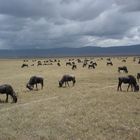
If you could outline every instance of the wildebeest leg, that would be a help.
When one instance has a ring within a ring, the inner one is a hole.
[[[130,85],[129,83],[127,90],[128,92]]]
[[[66,86],[66,81],[65,83],[65,88]]]
[[[135,86],[131,84],[131,91],[133,91],[134,87]]]
[[[67,84],[69,88],[69,84],[67,80]]]
[[[38,89],[37,86],[37,82],[36,85],[36,89]]]
[[[130,85],[132,86],[133,85],[129,84],[127,90],[128,92]],[[132,87],[131,88],[132,90]]]
[[[8,94],[6,94],[6,98],[5,102],[8,102]]]
[[[121,92],[122,91],[121,84],[122,84],[119,80],[117,91],[119,91],[119,88]]]
[[[44,85],[42,81],[41,85],[41,89],[43,89],[43,85]]]

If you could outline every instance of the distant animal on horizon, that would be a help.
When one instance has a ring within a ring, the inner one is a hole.
[[[36,85],[36,89],[38,89],[37,84],[41,84],[41,89],[43,89],[44,83],[44,79],[42,77],[36,76],[32,76],[29,81],[26,85],[26,86],[29,90],[33,90],[34,86],[35,85]]]
[[[126,66],[122,66],[124,67],[118,67],[118,71],[120,74],[120,71],[125,71],[123,72],[128,73],[128,70]]]
[[[87,66],[88,63],[86,62],[84,62],[82,68],[83,66],[83,68]]]
[[[126,62],[125,58],[124,60],[123,58],[122,62]]]
[[[74,86],[76,82],[75,77],[74,75],[63,75],[62,79],[59,81],[59,87],[62,87],[65,82],[65,88],[67,84],[69,87],[69,82],[72,81],[73,85]]]
[[[6,94],[6,98],[5,102],[8,102],[8,96],[10,95],[12,97],[13,101],[11,102],[16,103],[17,101],[17,96],[11,85],[7,84],[2,84],[4,85],[0,85],[0,94]]]
[[[57,66],[61,66],[60,61],[59,63],[58,61]]]
[[[77,69],[77,65],[75,64],[72,65],[72,70],[73,70]]]
[[[73,64],[70,62],[66,62],[66,67],[67,65],[71,66]]]
[[[121,83],[128,84],[128,86],[127,90],[128,92],[130,85],[131,87],[131,91],[135,91],[133,92],[139,91],[139,85],[137,83],[136,79],[133,75],[129,75],[126,77],[120,77],[118,78],[119,82],[118,81],[118,86],[117,90],[120,91],[118,90],[122,91],[121,85],[123,84]]]
[[[91,63],[95,66],[97,66],[97,63],[95,62]]]
[[[93,63],[88,65],[88,69],[92,68],[95,69],[95,65]]]
[[[28,67],[28,64],[22,64],[21,68],[26,67]]]
[[[113,66],[113,64],[111,60],[109,63],[108,61],[106,65],[108,66],[109,65]]]
[[[41,63],[43,62],[39,61],[37,62],[37,66],[39,66],[43,64]]]

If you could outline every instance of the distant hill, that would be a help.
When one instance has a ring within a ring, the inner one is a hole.
[[[45,57],[57,57],[74,56],[105,56],[122,55],[140,55],[140,45],[133,45],[129,46],[125,46],[109,47],[100,47],[90,46],[79,48],[60,48],[42,49],[34,49],[10,50],[0,50],[0,58],[22,58]]]

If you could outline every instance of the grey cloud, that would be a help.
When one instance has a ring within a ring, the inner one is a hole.
[[[122,10],[128,12],[138,12],[139,11],[140,13],[140,1],[138,0],[116,0],[116,3],[121,6]]]
[[[140,18],[139,7],[140,3],[139,0],[104,0],[98,1],[100,0],[4,0],[0,0],[0,48],[39,48],[62,47],[82,47],[86,45],[99,45],[103,46],[112,45],[125,45],[132,43],[139,43],[140,35]]]

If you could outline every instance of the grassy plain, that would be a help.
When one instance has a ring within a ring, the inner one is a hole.
[[[61,67],[59,67],[55,64],[46,66],[30,66],[27,68],[20,68],[24,60],[16,59],[8,60],[0,59],[0,84],[6,83],[11,84],[16,92],[18,92],[18,102],[15,104],[11,104],[11,98],[9,98],[9,103],[0,103],[0,140],[140,140],[140,92],[135,93],[133,92],[126,92],[127,86],[123,85],[124,92],[117,92],[118,77],[127,75],[123,73],[119,74],[116,67],[126,65],[130,74],[136,75],[137,72],[140,72],[140,65],[133,62],[133,58],[129,57],[125,63],[116,58],[112,58],[113,66],[106,66],[106,57],[102,60],[99,58],[94,58],[98,65],[95,69],[82,68],[82,64],[77,63],[78,68],[76,70],[72,70],[70,66],[65,67],[66,58],[61,59]],[[40,90],[29,91],[24,87],[32,75],[39,75],[43,76],[45,80],[44,89]],[[76,83],[74,87],[60,88],[58,86],[58,80],[60,80],[63,74],[74,74],[76,77]],[[1,101],[5,100],[5,95],[0,94]],[[29,60],[28,64],[31,65],[33,62]],[[42,61],[47,59],[43,58]]]

